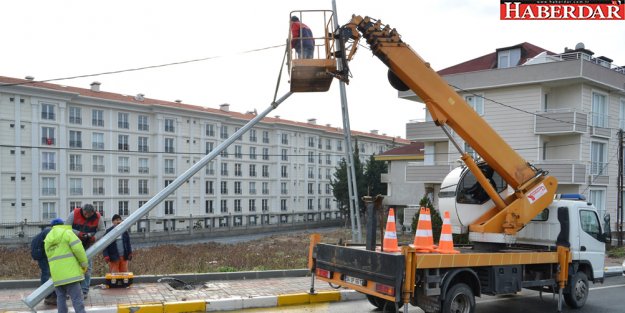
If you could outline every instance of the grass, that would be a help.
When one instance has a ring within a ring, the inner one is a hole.
[[[624,258],[625,256],[625,247],[615,247],[613,248],[608,250],[607,253],[609,257],[614,258]]]
[[[252,241],[234,244],[207,243],[188,245],[176,245],[170,244],[135,250],[129,268],[136,275],[168,275],[182,273],[199,273],[268,270],[293,269],[305,268],[307,264],[310,233],[304,232],[284,235],[273,235],[265,238]],[[30,258],[30,247],[14,248],[0,247],[0,280],[39,279],[39,269],[36,262]],[[336,244],[340,239],[344,241],[351,238],[349,230],[342,229],[330,232],[323,232],[322,241]],[[92,276],[98,277],[104,276],[108,270],[108,266],[100,255],[95,257]]]

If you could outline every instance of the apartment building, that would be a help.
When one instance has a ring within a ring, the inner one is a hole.
[[[494,52],[438,71],[490,125],[526,160],[547,171],[559,181],[558,193],[582,193],[603,213],[610,213],[613,223],[616,219],[618,158],[618,130],[623,128],[625,117],[625,67],[612,64],[612,59],[597,55],[580,43],[573,49],[565,48],[563,53],[555,53],[529,43],[522,43],[514,46],[499,48]],[[425,120],[409,122],[406,126],[407,140],[424,142],[424,160],[422,164],[412,163],[407,170],[412,178],[438,193],[440,183],[448,172],[457,165],[458,153],[440,128],[434,125],[428,115]],[[419,101],[413,92],[402,92],[399,97]],[[455,135],[455,139],[462,144],[462,139]],[[471,153],[471,148],[465,144],[465,149]]]
[[[232,111],[227,103],[217,109],[147,98],[142,94],[131,96],[103,91],[99,82],[92,83],[90,88],[79,88],[0,76],[0,155],[0,223],[46,223],[54,217],[67,217],[71,210],[86,203],[92,203],[107,221],[115,212],[128,217],[153,196],[254,117],[254,112],[241,113]],[[346,154],[342,129],[316,123],[315,118],[301,123],[276,117],[266,118],[241,137],[140,221],[132,230],[151,231],[184,229],[197,225],[204,227],[232,227],[310,221],[341,218],[329,183],[339,162]],[[407,141],[371,132],[352,131],[352,136],[359,143],[362,160]]]

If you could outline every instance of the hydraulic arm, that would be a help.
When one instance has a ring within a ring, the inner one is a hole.
[[[496,205],[468,228],[473,232],[494,233],[513,235],[552,202],[557,186],[557,180],[529,164],[498,135],[459,94],[414,51],[403,41],[396,30],[369,17],[363,17],[354,15],[349,23],[343,26],[339,31],[340,46],[346,47],[345,40],[352,39],[356,42],[351,45],[351,50],[342,52],[345,64],[354,55],[358,39],[364,38],[374,54],[389,67],[389,78],[396,81],[393,85],[408,88],[423,100],[436,124],[443,128],[460,152],[463,160]],[[502,199],[479,169],[470,155],[463,151],[449,134],[446,127],[451,128],[483,158],[514,190],[512,195]],[[346,73],[340,73],[337,77],[347,77]]]

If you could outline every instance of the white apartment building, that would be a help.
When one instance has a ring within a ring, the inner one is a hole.
[[[108,221],[115,212],[125,217],[134,212],[164,187],[255,116],[253,112],[241,113],[230,111],[228,103],[217,109],[147,98],[141,94],[130,96],[102,91],[97,81],[86,89],[5,77],[0,77],[0,164],[0,224],[21,223],[41,225],[56,217],[66,218],[73,208],[91,202]],[[132,230],[151,231],[186,229],[198,220],[202,227],[230,227],[312,221],[341,218],[331,190],[330,181],[339,162],[346,155],[342,129],[317,124],[314,118],[305,123],[273,117],[264,119],[147,215]],[[407,141],[374,133],[355,132],[351,135],[359,142],[362,160]]]
[[[515,46],[500,48],[494,52],[439,71],[439,72],[465,99],[521,156],[538,167],[548,170],[559,182],[558,193],[582,193],[603,213],[610,213],[612,222],[616,221],[618,157],[618,130],[623,128],[625,117],[625,67],[613,65],[610,58],[596,55],[581,44],[557,54],[528,43],[522,43]],[[438,193],[441,181],[452,168],[458,165],[457,161],[459,154],[440,128],[433,124],[429,115],[425,121],[413,121],[406,125],[407,140],[425,142],[424,164],[413,163],[407,167],[407,176]],[[402,92],[399,97],[420,101],[412,92]],[[455,136],[461,144],[462,139]]]

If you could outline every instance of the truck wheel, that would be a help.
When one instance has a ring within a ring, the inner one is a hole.
[[[370,295],[366,295],[368,301],[378,309],[382,311],[383,312],[395,312],[395,303],[387,300]],[[398,308],[400,308],[404,305],[401,301],[399,304],[398,302]]]
[[[584,306],[588,296],[589,292],[589,284],[587,276],[585,273],[580,271],[575,274],[569,284],[571,284],[570,292],[563,295],[566,304],[571,308],[575,309],[580,308]]]
[[[450,288],[447,292],[442,306],[442,313],[474,313],[475,309],[475,300],[473,292],[471,288],[467,285],[463,283],[457,283]]]

